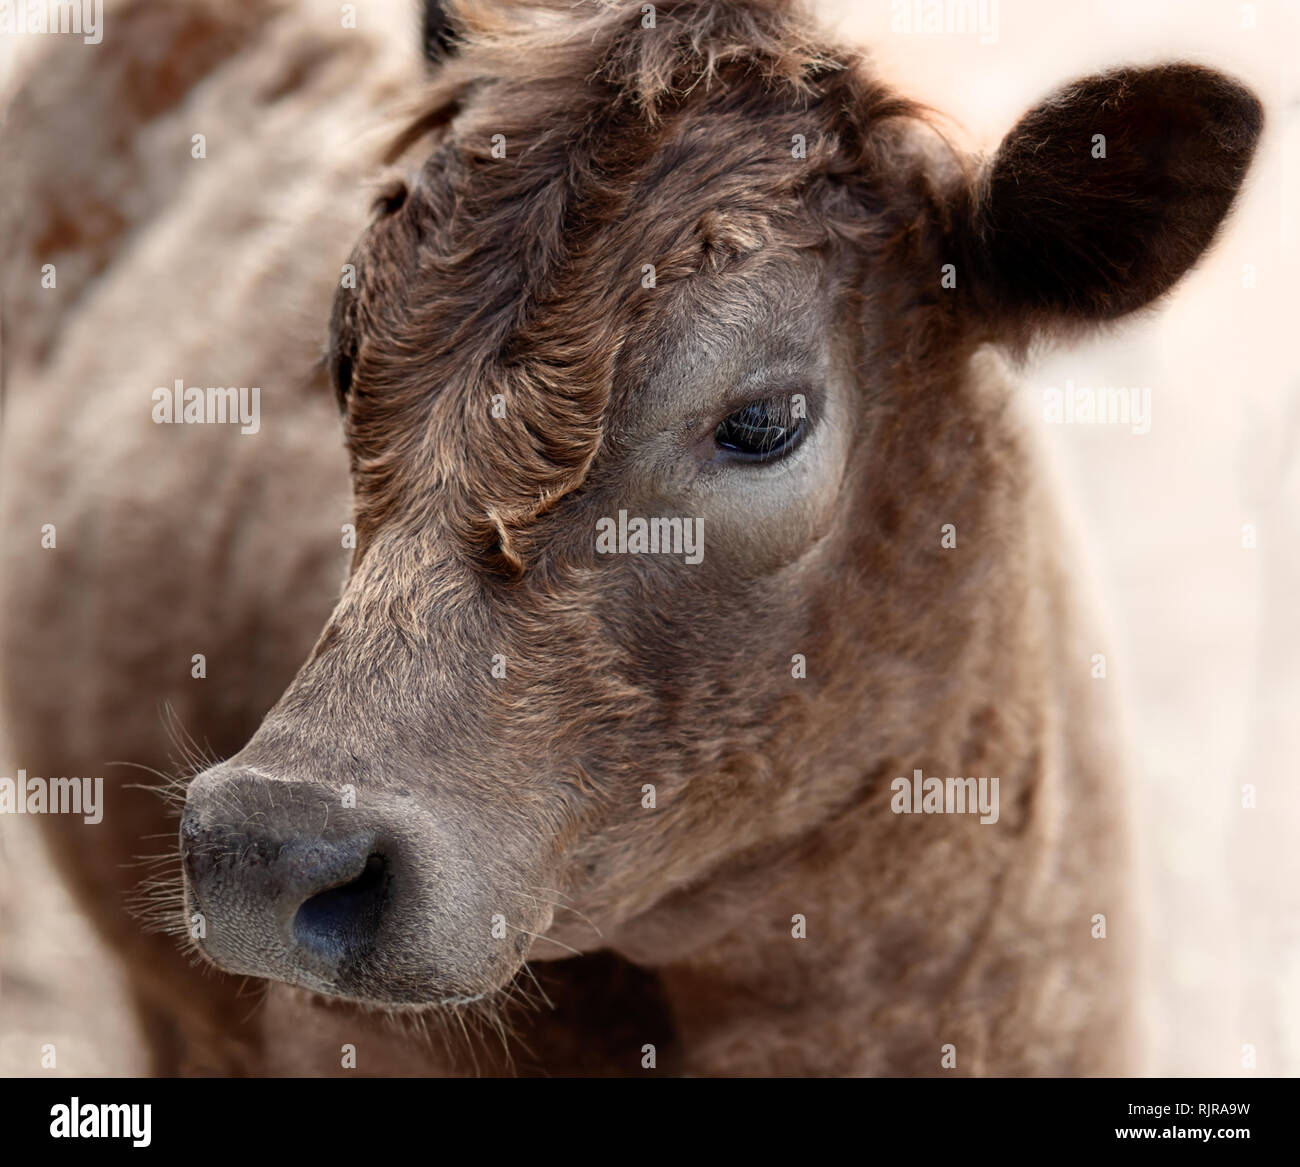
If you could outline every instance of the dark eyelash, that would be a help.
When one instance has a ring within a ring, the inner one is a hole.
[[[750,461],[770,461],[791,451],[804,435],[806,418],[796,414],[790,397],[778,397],[751,402],[722,420],[715,429],[714,437],[717,445],[738,457]]]

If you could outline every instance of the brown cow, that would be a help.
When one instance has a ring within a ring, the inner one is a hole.
[[[367,1073],[1088,1074],[1134,1069],[1123,767],[1087,666],[1095,648],[1071,576],[1072,549],[1000,352],[1116,319],[1157,300],[1209,246],[1244,176],[1263,120],[1255,97],[1230,78],[1190,64],[1119,70],[1068,85],[1021,119],[990,161],[966,158],[907,100],[779,0],[675,0],[552,10],[431,9],[423,82],[394,39],[291,8],[135,0],[114,11],[103,51],[77,58],[60,44],[9,112],[3,619],[4,702],[18,765],[33,775],[104,774],[104,823],[47,815],[50,840],[84,902],[127,964],[159,1071],[349,1073],[345,1042]],[[122,762],[166,772],[174,721],[223,761],[198,760],[180,821],[183,893],[172,848],[157,861],[152,911],[189,941],[142,928],[123,902],[174,821]],[[367,226],[355,190],[375,151],[364,131],[407,95],[417,102]],[[262,1011],[238,995],[248,975],[270,986]]]

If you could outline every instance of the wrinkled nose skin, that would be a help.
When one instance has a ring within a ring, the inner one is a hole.
[[[404,847],[393,829],[401,808],[344,808],[338,793],[303,783],[273,782],[227,773],[202,775],[192,786],[181,822],[180,840],[187,885],[187,912],[196,941],[213,961],[228,971],[282,980],[341,995],[359,994],[373,977],[373,967],[401,893]]]

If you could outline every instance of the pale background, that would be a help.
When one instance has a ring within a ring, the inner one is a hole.
[[[1154,1074],[1222,1076],[1300,1074],[1300,794],[1295,757],[1300,710],[1300,362],[1296,354],[1300,236],[1300,0],[1256,3],[1137,0],[1001,0],[992,44],[973,36],[895,33],[889,0],[826,0],[827,19],[871,50],[885,77],[951,116],[959,139],[987,151],[1028,106],[1067,78],[1119,64],[1185,58],[1233,71],[1259,93],[1267,108],[1268,128],[1247,189],[1216,249],[1159,310],[1089,343],[1037,357],[1025,373],[1026,406],[1038,416],[1046,386],[1151,386],[1153,427],[1144,437],[1115,426],[1043,426],[1074,504],[1114,647],[1105,684],[1115,686],[1131,736],[1149,949],[1147,1012]],[[0,1074],[120,1074],[138,1072],[141,1062],[113,969],[52,876],[27,821],[0,819]],[[39,1048],[50,1041],[59,1049],[56,1071],[41,1071]],[[1257,788],[1258,809],[1242,809],[1241,787]],[[15,46],[0,39],[0,82]],[[1242,547],[1243,524],[1257,528],[1257,548]],[[1245,1045],[1256,1047],[1256,1068],[1242,1066]]]

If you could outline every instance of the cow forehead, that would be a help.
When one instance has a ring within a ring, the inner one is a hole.
[[[396,507],[404,495],[441,489],[484,544],[527,524],[581,485],[596,458],[613,399],[618,363],[628,352],[671,349],[687,335],[760,316],[742,302],[765,291],[762,280],[727,284],[730,320],[699,314],[691,329],[668,306],[690,286],[711,288],[731,272],[764,270],[766,262],[827,245],[834,233],[828,215],[808,212],[808,202],[828,189],[821,179],[859,171],[866,124],[912,111],[858,65],[840,70],[781,12],[764,10],[741,30],[713,6],[691,6],[692,35],[644,39],[618,14],[598,14],[592,27],[555,29],[529,41],[468,35],[463,57],[447,66],[405,146],[424,151],[417,182],[400,210],[377,221],[359,248],[360,285],[353,319],[360,336],[349,435],[362,521]]]
[[[771,273],[820,240],[812,217],[802,217],[782,159],[751,163],[743,197],[723,159],[697,145],[679,168],[662,171],[652,188],[627,175],[611,190],[601,176],[560,180],[562,172],[482,177],[465,161],[450,161],[412,193],[400,216],[376,224],[360,255],[363,341],[357,375],[366,393],[352,411],[351,433],[366,465],[382,457],[391,473],[411,483],[421,478],[460,482],[468,506],[522,523],[580,484],[596,455],[611,405],[620,357],[637,352],[665,353],[693,344],[713,354],[733,348],[737,327],[780,323],[772,295],[793,283]]]

